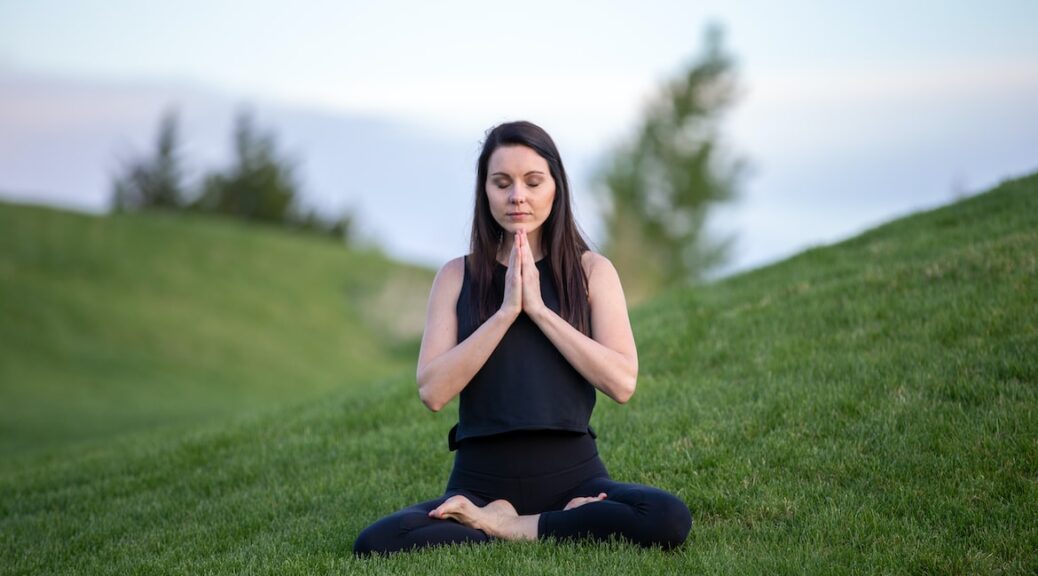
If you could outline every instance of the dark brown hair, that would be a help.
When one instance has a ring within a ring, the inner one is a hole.
[[[485,189],[490,156],[499,146],[522,145],[531,148],[547,161],[556,189],[551,212],[541,228],[541,242],[560,301],[560,315],[585,335],[591,335],[588,281],[581,263],[581,255],[589,249],[573,218],[569,185],[563,164],[553,139],[541,128],[525,120],[500,124],[488,131],[477,164],[474,212],[470,246],[469,273],[478,288],[473,292],[477,299],[477,316],[481,325],[500,307],[493,292],[492,280],[497,260],[498,249],[503,240],[504,230],[493,217]]]

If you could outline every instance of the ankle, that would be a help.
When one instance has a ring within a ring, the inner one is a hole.
[[[501,520],[495,528],[495,536],[501,539],[508,540],[536,540],[539,515],[532,515],[528,516],[522,516],[508,517]]]

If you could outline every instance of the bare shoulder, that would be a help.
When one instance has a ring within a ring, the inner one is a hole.
[[[604,255],[588,250],[582,254],[582,265],[588,279],[589,300],[593,301],[596,295],[605,292],[614,292],[619,286],[619,278],[618,273],[610,260]]]
[[[459,257],[449,261],[440,268],[434,280],[430,291],[425,325],[419,355],[419,372],[431,358],[435,358],[455,345],[457,335],[455,307],[463,284],[463,258]]]
[[[449,261],[442,266],[436,275],[430,290],[427,314],[427,324],[426,337],[429,333],[429,326],[442,326],[451,322],[454,316],[454,309],[460,294],[464,278],[464,260],[462,256]]]
[[[463,276],[463,269],[465,261],[465,256],[460,256],[450,260],[443,265],[439,273],[451,277],[457,277],[458,280],[461,280]]]
[[[596,269],[599,273],[604,272],[616,271],[611,262],[606,256],[587,249],[582,255],[582,265],[587,276],[590,280],[595,275]]]
[[[455,292],[460,290],[464,277],[464,257],[460,256],[446,262],[438,272],[434,281],[434,285],[448,292]]]

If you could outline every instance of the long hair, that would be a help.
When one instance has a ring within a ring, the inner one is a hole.
[[[477,164],[474,211],[470,246],[469,273],[476,283],[477,315],[480,325],[492,316],[500,305],[493,292],[492,279],[497,260],[497,254],[504,237],[504,230],[493,217],[485,189],[490,157],[499,146],[522,145],[531,148],[546,160],[556,187],[551,213],[541,227],[541,243],[545,253],[560,302],[560,316],[585,335],[591,335],[588,281],[581,263],[581,255],[590,248],[577,227],[572,213],[570,188],[560,155],[551,137],[540,127],[524,120],[496,125],[487,134]]]

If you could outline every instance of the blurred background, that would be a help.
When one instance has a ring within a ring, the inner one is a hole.
[[[899,215],[953,201],[1038,167],[1038,3],[1024,1],[833,4],[821,2],[528,2],[498,6],[476,1],[384,2],[185,1],[174,3],[0,0],[0,295],[0,393],[5,404],[0,451],[179,421],[189,422],[413,368],[431,274],[447,260],[467,252],[476,159],[485,131],[499,122],[526,118],[553,135],[569,172],[578,220],[595,246],[616,261],[633,305],[673,285],[716,279],[850,236]],[[287,238],[229,221],[259,221],[293,230]]]
[[[854,7],[821,2],[619,2],[527,3],[492,8],[481,2],[182,2],[161,7],[120,0],[68,2],[0,2],[0,194],[11,200],[45,203],[100,213],[111,209],[111,175],[120,156],[150,147],[163,110],[177,106],[189,177],[227,161],[234,110],[247,103],[300,162],[299,177],[307,204],[330,213],[355,207],[362,230],[396,258],[436,266],[465,250],[476,150],[486,128],[505,120],[530,119],[554,135],[572,175],[581,223],[595,241],[605,240],[591,177],[596,162],[634,130],[648,100],[698,56],[705,25],[722,26],[742,89],[722,127],[726,144],[753,163],[740,197],[716,224],[739,235],[725,273],[762,264],[814,244],[832,241],[899,214],[948,201],[1034,167],[1038,157],[1038,6],[1028,1],[914,3],[880,2]]]

